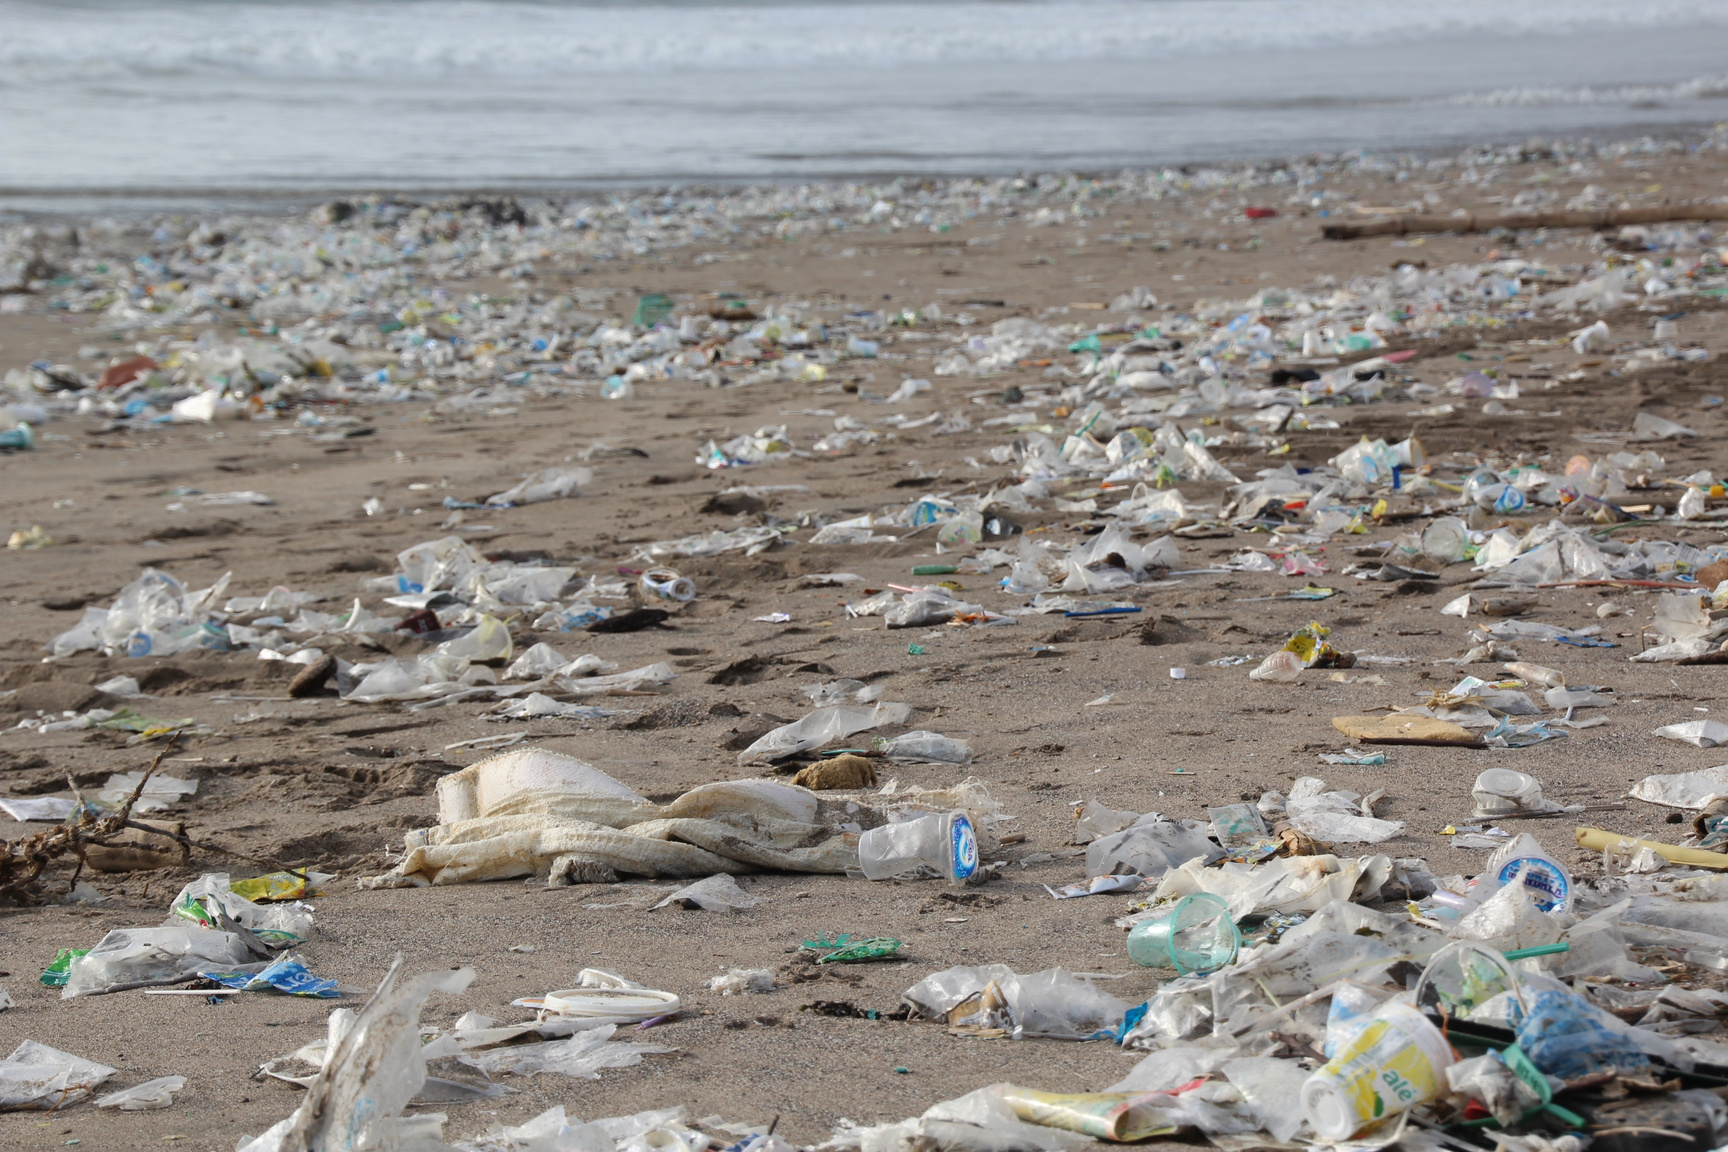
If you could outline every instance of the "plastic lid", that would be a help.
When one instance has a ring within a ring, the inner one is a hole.
[[[1483,771],[1476,780],[1474,789],[1503,796],[1517,796],[1536,783],[1533,777],[1518,771],[1502,768],[1494,768]]]
[[[674,993],[650,989],[577,988],[548,993],[542,1000],[542,1010],[553,1015],[565,1017],[646,1019],[679,1011],[681,999]]]

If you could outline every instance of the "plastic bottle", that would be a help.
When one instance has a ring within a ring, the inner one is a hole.
[[[634,385],[629,381],[618,375],[614,375],[607,378],[601,386],[601,396],[605,399],[611,400],[630,399],[634,397],[635,393]]]
[[[1310,1125],[1320,1138],[1331,1143],[1347,1140],[1362,1128],[1433,1099],[1447,1090],[1443,1071],[1457,1059],[1444,1035],[1418,1010],[1406,1004],[1390,1002],[1381,1006],[1370,1020],[1335,1057],[1309,1078],[1302,1088],[1301,1099]]]
[[[861,835],[858,848],[861,871],[869,880],[882,880],[915,875],[928,869],[956,884],[962,883],[977,870],[979,860],[976,832],[964,812],[955,811],[947,813],[932,813],[911,820],[870,829]]]
[[[21,422],[9,430],[0,431],[0,451],[7,450],[26,450],[34,447],[34,437],[30,424]]]

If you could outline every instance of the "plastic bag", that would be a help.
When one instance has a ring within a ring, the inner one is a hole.
[[[113,1108],[122,1111],[137,1111],[165,1109],[173,1104],[175,1094],[183,1090],[187,1082],[184,1076],[173,1075],[154,1079],[135,1086],[102,1096],[95,1101],[97,1108]]]
[[[916,730],[891,738],[876,738],[874,746],[891,760],[920,762],[966,764],[972,759],[972,750],[965,741],[924,730]]]
[[[1713,797],[1728,796],[1728,764],[1714,767],[1688,772],[1647,776],[1631,789],[1630,795],[1639,800],[1668,807],[1702,811]]]
[[[1128,872],[1156,878],[1196,857],[1204,857],[1209,864],[1225,855],[1225,851],[1208,837],[1209,825],[1195,820],[1173,821],[1151,812],[1126,829],[1092,841],[1086,852],[1087,877]]]
[[[1537,906],[1537,894],[1524,883],[1521,871],[1513,882],[1508,883],[1477,907],[1459,919],[1448,933],[1458,938],[1482,941],[1503,952],[1541,946],[1558,942],[1568,925],[1568,919],[1542,912]]]
[[[27,1109],[53,1111],[84,1099],[98,1086],[117,1073],[116,1069],[83,1059],[32,1040],[24,1040],[0,1065],[0,1112]]]
[[[1109,809],[1095,800],[1090,800],[1081,808],[1076,810],[1074,844],[1083,844],[1120,831],[1130,826],[1142,815],[1133,811]]]
[[[508,627],[495,617],[488,615],[481,615],[474,628],[464,635],[439,644],[435,651],[439,655],[475,662],[507,661],[512,657],[513,645]]]
[[[210,873],[183,887],[170,906],[170,914],[208,929],[218,929],[224,916],[255,934],[273,948],[287,948],[310,937],[313,925],[312,909],[301,903],[260,905],[232,892],[227,873]]]
[[[609,1042],[619,1026],[607,1024],[579,1032],[565,1040],[503,1047],[468,1053],[459,1058],[461,1063],[478,1069],[492,1077],[502,1072],[523,1075],[553,1072],[576,1078],[598,1079],[601,1069],[633,1066],[641,1062],[643,1055],[674,1051],[661,1045]]]
[[[158,928],[110,930],[94,948],[72,962],[62,998],[112,992],[136,987],[176,983],[211,968],[227,969],[269,957],[267,952],[259,954],[238,934],[189,926],[171,925]]]
[[[1288,819],[1297,830],[1319,841],[1327,843],[1378,843],[1402,834],[1406,826],[1403,822],[1382,820],[1363,813],[1360,798],[1353,793],[1338,791],[1326,792],[1324,782],[1312,777],[1303,777],[1294,782],[1285,804]]]
[[[575,493],[578,488],[591,482],[593,474],[589,468],[565,468],[554,466],[533,473],[513,487],[488,498],[485,503],[495,506],[507,506],[529,504],[567,497]]]
[[[1001,992],[1011,1035],[1015,1038],[1040,1036],[1076,1040],[1091,1038],[1099,1030],[1118,1025],[1131,1005],[1060,968],[1022,976],[1001,964],[974,967],[958,966],[930,975],[903,992],[902,999],[918,1013],[934,1019],[945,1019],[993,986]]]
[[[907,704],[883,702],[869,708],[856,706],[833,706],[815,710],[798,721],[772,730],[758,739],[738,756],[739,764],[771,763],[868,729],[903,722],[911,712]]]
[[[729,912],[753,907],[767,902],[767,898],[750,895],[730,875],[718,874],[679,889],[652,906],[657,909],[676,904],[688,908],[693,906],[709,912]]]
[[[1385,998],[1359,984],[1347,982],[1341,985],[1331,997],[1322,1049],[1323,1054],[1330,1060],[1349,1044],[1368,1022]]]
[[[1528,1012],[1517,1028],[1517,1044],[1541,1072],[1571,1080],[1598,1071],[1613,1070],[1636,1075],[1649,1067],[1648,1057],[1607,1024],[1605,1014],[1582,998],[1566,991],[1546,990],[1535,994]]]
[[[707,985],[710,990],[720,992],[722,996],[742,995],[748,993],[770,993],[775,990],[774,973],[768,969],[751,969],[733,968],[722,975],[712,977]]]
[[[1226,1062],[1222,1068],[1225,1075],[1241,1094],[1248,1107],[1272,1136],[1280,1142],[1289,1143],[1306,1122],[1301,1103],[1301,1091],[1309,1074],[1292,1060],[1269,1057],[1243,1057]]]
[[[1713,748],[1728,742],[1728,724],[1710,720],[1697,720],[1667,725],[1653,730],[1653,735],[1688,743],[1700,748]],[[1728,779],[1722,786],[1728,791]],[[1705,772],[1717,772],[1723,769],[1712,769]],[[1689,773],[1684,775],[1700,775],[1700,773]],[[1660,778],[1652,777],[1647,780]]]
[[[1491,1112],[1503,1128],[1516,1123],[1526,1110],[1543,1102],[1540,1095],[1523,1082],[1506,1064],[1498,1052],[1490,1052],[1484,1055],[1460,1061],[1445,1069],[1449,1089],[1479,1102]]]
[[[457,994],[472,982],[476,972],[466,968],[425,973],[397,983],[402,962],[399,956],[374,994],[338,1034],[334,1013],[328,1050],[323,1065],[296,1111],[261,1135],[241,1143],[235,1152],[300,1152],[309,1148],[327,1152],[358,1152],[362,1149],[413,1147],[416,1140],[434,1144],[441,1139],[442,1113],[403,1118],[401,1113],[427,1080],[419,1033],[419,1014],[426,999],[434,993]]]
[[[944,623],[960,613],[975,614],[983,611],[982,606],[957,600],[943,593],[922,590],[907,594],[902,601],[883,613],[888,628],[896,629]]]

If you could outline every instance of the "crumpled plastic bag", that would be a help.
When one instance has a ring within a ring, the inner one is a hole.
[[[1205,891],[1227,900],[1233,921],[1250,915],[1287,914],[1313,914],[1336,901],[1375,900],[1391,874],[1392,864],[1387,856],[1368,856],[1351,859],[1328,854],[1272,859],[1256,864],[1226,863],[1216,868],[1206,866],[1203,858],[1194,858],[1167,872],[1152,896],[1154,900],[1172,899]]]
[[[874,748],[891,760],[936,763],[967,764],[972,759],[972,749],[965,741],[926,730],[915,730],[890,738],[875,738]]]
[[[1225,855],[1225,851],[1208,837],[1210,824],[1198,820],[1173,821],[1157,813],[1149,813],[1121,831],[1099,837],[1089,844],[1086,853],[1087,877],[1130,872],[1149,877],[1160,876],[1198,856],[1209,863]]]
[[[132,809],[134,813],[143,814],[170,810],[186,797],[196,794],[199,784],[197,780],[186,780],[157,773],[150,776]],[[130,796],[144,776],[142,772],[112,774],[96,797],[105,803],[116,805],[123,802]]]
[[[1307,1121],[1301,1102],[1301,1088],[1311,1074],[1292,1060],[1269,1057],[1242,1057],[1225,1063],[1221,1068],[1229,1081],[1237,1088],[1248,1108],[1276,1140],[1289,1144]]]
[[[372,997],[352,1018],[340,1036],[332,1035],[324,1063],[295,1112],[255,1138],[243,1138],[235,1152],[355,1152],[360,1149],[412,1148],[426,1144],[437,1148],[442,1139],[443,1113],[401,1116],[426,1081],[426,1065],[420,1049],[419,1016],[424,1003],[433,993],[456,994],[466,989],[476,976],[472,968],[427,972],[397,983],[402,963],[399,955]]]
[[[1363,808],[1369,802],[1353,793],[1341,791],[1326,792],[1323,780],[1312,777],[1303,777],[1294,782],[1286,802],[1286,812],[1293,827],[1318,841],[1326,843],[1381,842],[1402,834],[1406,826],[1403,822],[1383,820],[1364,813]]]
[[[1448,934],[1460,939],[1480,940],[1503,952],[1523,949],[1557,943],[1571,924],[1571,918],[1563,913],[1546,913],[1537,908],[1535,892],[1523,882],[1521,875],[1506,884],[1476,908],[1471,910],[1450,926]]]
[[[717,874],[674,891],[652,907],[656,910],[676,904],[684,908],[696,907],[709,912],[730,912],[754,907],[767,902],[767,898],[749,894],[728,874]]]
[[[124,1111],[137,1111],[165,1109],[173,1104],[175,1094],[183,1090],[187,1082],[186,1076],[172,1075],[154,1079],[135,1086],[102,1096],[95,1101],[96,1107]]]
[[[528,875],[550,869],[550,883],[615,881],[617,873],[691,878],[765,870],[840,873],[857,866],[857,834],[844,826],[860,822],[861,809],[823,800],[814,792],[779,780],[722,780],[693,788],[666,805],[657,805],[589,764],[543,748],[527,746],[483,760],[438,781],[439,825],[407,834],[405,857],[388,873],[359,881],[362,887],[404,887],[471,882]],[[1002,819],[992,800],[974,780],[936,792],[948,808],[976,810],[987,827]],[[925,803],[925,794],[907,789],[896,802]]]
[[[919,1117],[893,1124],[853,1128],[821,1146],[823,1152],[1032,1152],[1075,1152],[1093,1143],[1091,1136],[1034,1124],[1019,1119],[993,1088],[984,1088],[932,1106]]]
[[[1700,657],[1715,651],[1720,647],[1715,639],[1703,637],[1689,639],[1653,646],[1629,657],[1629,661],[1649,663],[1672,662]]]
[[[1140,818],[1140,814],[1134,811],[1109,809],[1096,800],[1090,800],[1081,808],[1076,810],[1074,844],[1084,844],[1127,828]]]
[[[738,756],[740,765],[771,763],[868,729],[905,722],[910,713],[910,706],[903,703],[880,702],[872,707],[838,705],[816,709],[798,721],[774,729],[760,737]]]
[[[943,593],[930,590],[922,590],[905,595],[904,600],[883,612],[887,628],[896,629],[942,623],[952,619],[957,614],[975,614],[983,612],[982,606],[958,600]]]
[[[1013,1038],[1040,1037],[1075,1040],[1088,1039],[1100,1030],[1118,1025],[1131,1005],[1059,967],[1027,975],[1016,974],[1007,965],[993,964],[976,967],[958,966],[925,977],[902,993],[902,999],[916,1012],[933,1019],[944,1019],[992,985],[1000,991],[1007,1015],[1002,1024]]]
[[[1712,748],[1728,743],[1728,724],[1711,720],[1695,720],[1663,726],[1652,731],[1654,735],[1691,744],[1700,748]],[[1728,781],[1723,784],[1724,793],[1728,795]],[[1640,799],[1649,799],[1640,795]]]
[[[710,978],[707,986],[710,990],[719,992],[723,996],[741,995],[748,993],[770,993],[776,989],[774,974],[770,969],[752,969],[732,968],[727,973]]]
[[[83,1059],[32,1040],[24,1040],[0,1065],[0,1112],[16,1110],[57,1110],[86,1098],[98,1086],[117,1073],[116,1069]]]
[[[1631,797],[1647,802],[1673,808],[1703,810],[1715,796],[1728,796],[1728,765],[1720,765],[1695,771],[1646,776],[1630,790]]]
[[[611,1041],[618,1025],[606,1024],[599,1027],[580,1031],[567,1039],[501,1047],[466,1053],[458,1058],[460,1063],[480,1070],[489,1077],[507,1073],[527,1076],[543,1072],[553,1072],[575,1078],[598,1079],[601,1069],[635,1066],[645,1054],[667,1053],[675,1050],[665,1046]]]
[[[568,497],[593,480],[592,469],[580,467],[572,468],[554,466],[543,469],[531,474],[513,487],[489,497],[484,503],[494,506],[508,506],[529,504]]]
[[[312,908],[300,902],[257,904],[231,891],[228,873],[209,873],[184,886],[169,906],[172,915],[209,929],[221,929],[223,916],[244,928],[273,948],[285,948],[308,939],[313,927]]]
[[[216,931],[189,925],[172,924],[158,928],[110,930],[89,952],[72,961],[62,999],[148,986],[176,983],[209,969],[227,969],[270,957],[270,950],[260,942],[255,945],[236,932]]]

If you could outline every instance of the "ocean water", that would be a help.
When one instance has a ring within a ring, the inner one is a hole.
[[[43,195],[296,194],[333,190],[544,189],[669,182],[1115,168],[1348,150],[1418,148],[1714,122],[1728,117],[1728,0],[868,0],[0,0],[0,205]]]

